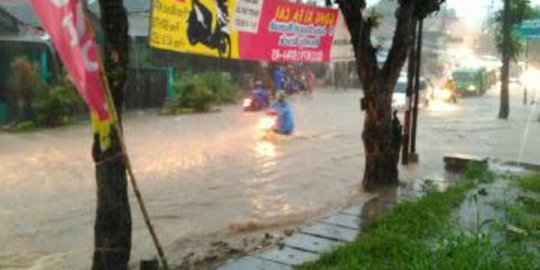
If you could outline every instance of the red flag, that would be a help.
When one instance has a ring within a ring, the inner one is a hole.
[[[96,43],[84,12],[83,3],[77,0],[31,0],[31,5],[43,23],[44,27],[49,34],[56,49],[68,73],[74,82],[79,92],[90,108],[97,114],[98,118],[102,121],[111,119],[111,114],[108,109],[107,102],[107,96],[103,79],[101,75],[101,66],[98,61],[98,53]]]

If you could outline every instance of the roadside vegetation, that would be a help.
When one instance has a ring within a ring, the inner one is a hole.
[[[484,221],[472,232],[458,226],[455,210],[465,201],[470,200],[477,201],[478,197],[485,193],[483,186],[489,185],[494,181],[502,181],[484,168],[476,166],[468,169],[462,180],[444,191],[430,189],[424,198],[398,205],[392,213],[378,220],[354,242],[323,256],[319,261],[307,264],[300,268],[304,270],[325,269],[355,270],[360,269],[514,269],[540,269],[540,211],[538,205],[540,201],[540,174],[527,176],[509,183],[522,192],[528,194],[527,198],[503,203],[504,218]]]
[[[187,72],[182,74],[174,80],[174,94],[173,99],[161,110],[161,114],[166,115],[171,115],[196,112],[208,112],[213,110],[216,105],[233,103],[237,101],[241,89],[228,77],[221,73],[213,72],[209,72],[198,74],[194,74]]]
[[[8,127],[11,132],[23,132],[37,130],[48,127],[55,127],[73,124],[79,116],[86,117],[87,111],[84,102],[78,94],[75,87],[68,77],[64,76],[58,81],[50,85],[41,82],[39,67],[24,57],[15,59],[11,66],[11,77],[8,95],[12,100],[11,104],[22,104],[18,107],[8,108],[9,113],[17,120]],[[159,112],[164,115],[172,115],[197,112],[207,112],[215,110],[216,105],[235,103],[239,99],[240,87],[233,82],[231,78],[221,73],[215,72],[209,72],[198,74],[187,72],[174,80],[173,85],[174,93],[173,98]]]
[[[83,115],[86,111],[84,102],[77,92],[76,88],[66,76],[58,83],[54,85],[48,86],[42,91],[37,92],[35,100],[33,103],[33,108],[35,116],[34,119],[39,126],[59,126],[74,123],[78,115]]]
[[[75,87],[66,75],[54,84],[50,85],[41,82],[39,68],[25,57],[15,58],[11,66],[11,74],[13,74],[9,82],[10,88],[9,95],[12,100],[11,104],[22,104],[20,108],[16,107],[10,108],[10,113],[20,119],[11,126],[10,130],[14,132],[30,131],[46,127],[52,127],[65,125],[73,123],[78,115],[83,115],[86,111],[83,101],[78,94]]]

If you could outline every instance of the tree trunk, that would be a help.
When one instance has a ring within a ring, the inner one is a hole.
[[[499,119],[507,119],[509,115],[509,79],[510,59],[511,61],[510,52],[510,37],[511,33],[510,0],[504,0],[504,7],[503,30],[503,44],[502,57],[501,80],[501,89],[500,102]]]
[[[121,149],[116,132],[112,129],[112,147],[103,153],[100,148],[98,135],[94,135],[93,158],[96,163],[97,203],[96,217],[94,231],[94,239],[95,243],[92,270],[127,270],[130,256],[131,244],[131,216],[128,195],[128,190],[126,174],[126,166],[121,154]],[[114,103],[118,112],[118,117],[121,124],[121,111],[124,99],[123,93],[125,84],[129,53],[128,49],[129,43],[127,14],[122,0],[100,0],[101,19],[105,37],[104,55],[107,78]]]
[[[376,57],[377,49],[373,46],[371,35],[373,28],[377,25],[373,17],[364,17],[363,11],[366,7],[366,1],[337,0],[351,36],[351,42],[354,48],[358,74],[363,88],[364,96],[362,103],[362,107],[366,112],[362,137],[364,145],[366,161],[363,182],[364,188],[369,191],[374,189],[378,186],[386,186],[398,183],[398,171],[399,151],[401,144],[401,128],[398,119],[393,124],[391,101],[394,88],[410,49],[414,42],[412,35],[415,26],[417,1],[399,1],[399,6],[395,14],[397,20],[391,47],[384,65],[380,68]]]
[[[392,122],[391,105],[391,96],[380,84],[373,84],[374,88],[369,91],[371,94],[364,99],[366,111],[362,136],[365,152],[365,167],[363,181],[364,190],[370,191],[374,190],[377,186],[386,186],[398,183],[398,168],[401,134],[396,135],[393,131],[391,123]]]

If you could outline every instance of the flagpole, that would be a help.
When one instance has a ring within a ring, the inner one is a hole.
[[[108,80],[104,72],[105,68],[103,64],[103,57],[98,49],[97,52],[97,60],[101,68],[99,72],[104,84],[104,88],[106,93],[107,105],[110,113],[113,119],[114,127],[116,131],[122,154],[133,191],[137,200],[139,207],[146,225],[152,238],[153,242],[158,254],[160,260],[165,270],[169,270],[168,265],[163,249],[152,224],[139,188],[132,167],[125,142],[116,107],[113,100]],[[95,32],[90,23],[86,21],[88,27],[91,31],[92,35],[95,36]],[[96,46],[99,47],[99,46],[96,42]]]

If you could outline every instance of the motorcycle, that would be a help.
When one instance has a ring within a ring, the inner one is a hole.
[[[198,0],[192,0],[192,9],[189,14],[188,19],[188,26],[187,35],[189,43],[193,46],[200,43],[212,49],[217,49],[219,57],[226,58],[231,58],[231,40],[229,32],[229,18],[227,8],[227,0],[217,0],[218,10],[217,22],[214,29],[212,30],[213,17],[211,11]]]
[[[439,89],[434,92],[434,96],[435,100],[438,100],[447,103],[451,103],[456,104],[457,102],[457,98],[455,94],[450,89],[446,88],[441,88],[443,89]]]
[[[289,95],[291,95],[299,93],[301,90],[301,86],[302,88],[300,81],[295,79],[296,78],[287,77],[285,80],[284,87],[285,92]]]
[[[261,111],[265,109],[269,106],[268,102],[263,102],[257,101],[259,100],[252,96],[251,97],[245,98],[243,101],[243,107],[244,111],[249,112]]]
[[[278,113],[275,109],[270,109],[266,111],[264,116],[260,120],[258,125],[258,129],[262,132],[262,136],[265,140],[266,139],[270,140],[274,138],[276,134],[275,131],[278,126]]]

